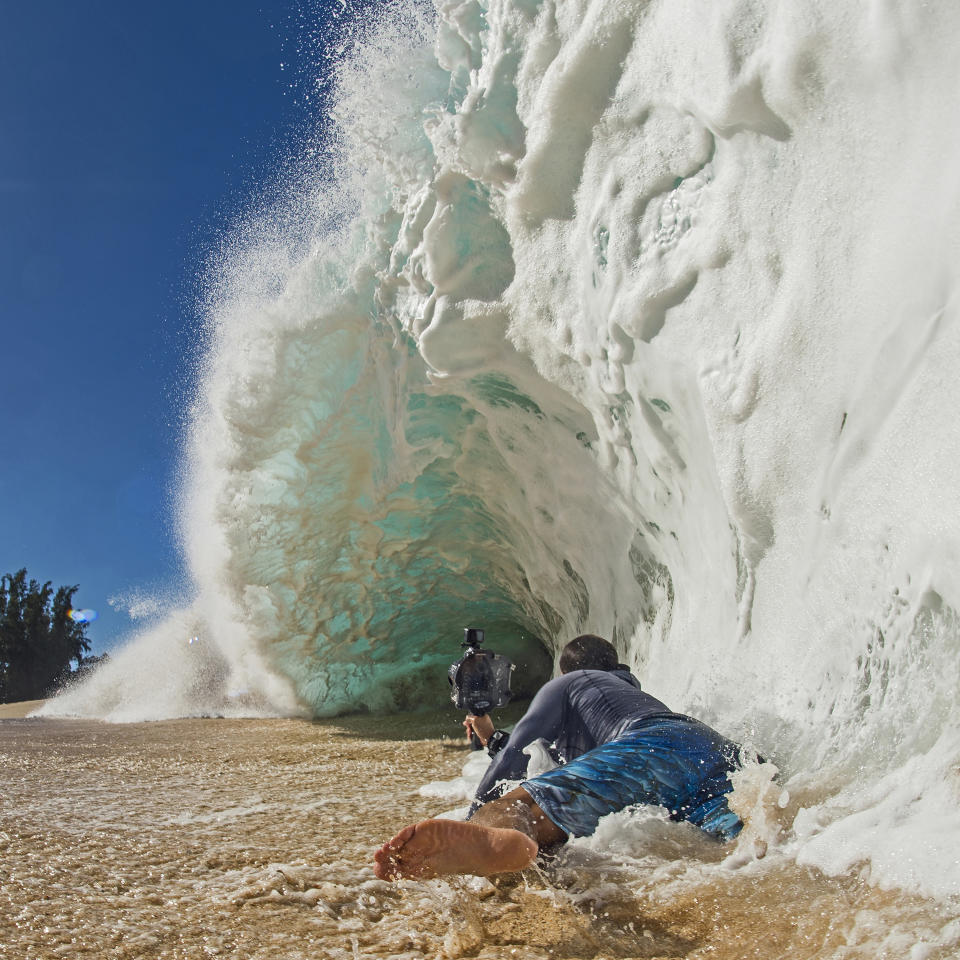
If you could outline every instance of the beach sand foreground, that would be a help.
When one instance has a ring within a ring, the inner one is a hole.
[[[53,956],[187,960],[205,957],[283,960],[446,960],[450,958],[549,960],[656,957],[665,960],[771,960],[776,957],[871,960],[932,939],[953,919],[947,908],[872,888],[857,877],[830,879],[773,853],[735,870],[721,862],[722,849],[702,860],[676,846],[676,825],[664,824],[668,849],[653,857],[645,847],[631,863],[603,851],[565,851],[553,863],[490,881],[472,877],[390,884],[373,876],[373,851],[399,828],[454,805],[420,795],[420,784],[456,777],[468,756],[451,714],[386,717],[364,716],[326,721],[194,719],[130,724],[48,719],[0,721],[0,752],[4,772],[0,820],[0,952],[6,960]],[[953,957],[952,948],[932,945],[925,960]]]

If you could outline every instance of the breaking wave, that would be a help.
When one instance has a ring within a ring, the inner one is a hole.
[[[950,4],[700,4],[681,0],[436,0],[436,4],[392,3],[356,30],[332,76],[322,160],[311,146],[280,201],[252,209],[212,266],[207,307],[211,343],[192,417],[181,520],[197,600],[136,640],[84,686],[49,704],[46,711],[128,719],[210,712],[314,713],[408,708],[445,699],[444,673],[466,623],[486,626],[491,646],[518,661],[517,684],[530,690],[549,675],[559,646],[583,629],[609,636],[655,695],[757,745],[777,763],[788,789],[807,798],[788,841],[795,859],[835,873],[869,861],[875,882],[936,895],[960,895],[960,862],[938,853],[960,844],[958,684],[960,680],[960,464],[958,126],[960,8]]]

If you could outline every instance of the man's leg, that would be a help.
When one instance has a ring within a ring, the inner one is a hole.
[[[602,817],[633,805],[650,805],[666,807],[674,820],[689,820],[710,834],[724,840],[735,836],[743,824],[727,807],[726,796],[732,788],[728,775],[736,766],[737,746],[701,723],[690,718],[667,715],[648,719],[617,739],[597,747],[566,764],[524,782],[523,787],[534,801],[567,835],[576,837],[592,835]]]
[[[433,819],[406,827],[375,853],[374,873],[382,879],[414,878],[421,879],[450,874],[488,875],[522,870],[532,864],[541,846],[565,840],[566,834],[550,820],[522,787],[517,787],[504,796],[481,807],[469,822]]]

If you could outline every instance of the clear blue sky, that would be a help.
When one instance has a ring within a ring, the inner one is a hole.
[[[36,579],[80,585],[75,605],[97,609],[101,618],[88,630],[96,653],[108,649],[134,628],[125,613],[112,610],[107,598],[136,592],[166,595],[184,590],[169,493],[177,469],[183,402],[192,388],[191,366],[198,340],[193,298],[198,267],[231,215],[271,177],[271,168],[297,144],[309,120],[302,97],[311,68],[298,57],[305,19],[323,34],[322,19],[341,10],[341,0],[303,4],[285,0],[170,0],[142,4],[125,0],[0,0],[0,493],[0,574],[26,567]]]

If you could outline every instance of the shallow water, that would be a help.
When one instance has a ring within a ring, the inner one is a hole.
[[[436,714],[389,718],[363,717],[311,723],[297,720],[184,720],[120,726],[90,721],[0,720],[0,954],[6,960],[41,957],[180,958],[497,958],[678,957],[701,958],[954,957],[960,909],[875,890],[855,876],[832,881],[772,851],[763,860],[711,845],[693,838],[682,824],[648,823],[646,860],[633,859],[603,839],[574,846],[543,868],[490,883],[477,879],[389,884],[371,874],[372,850],[402,825],[439,811],[438,801],[418,794],[419,784],[456,777],[467,758],[454,716]],[[633,827],[626,823],[614,827],[623,836]]]

